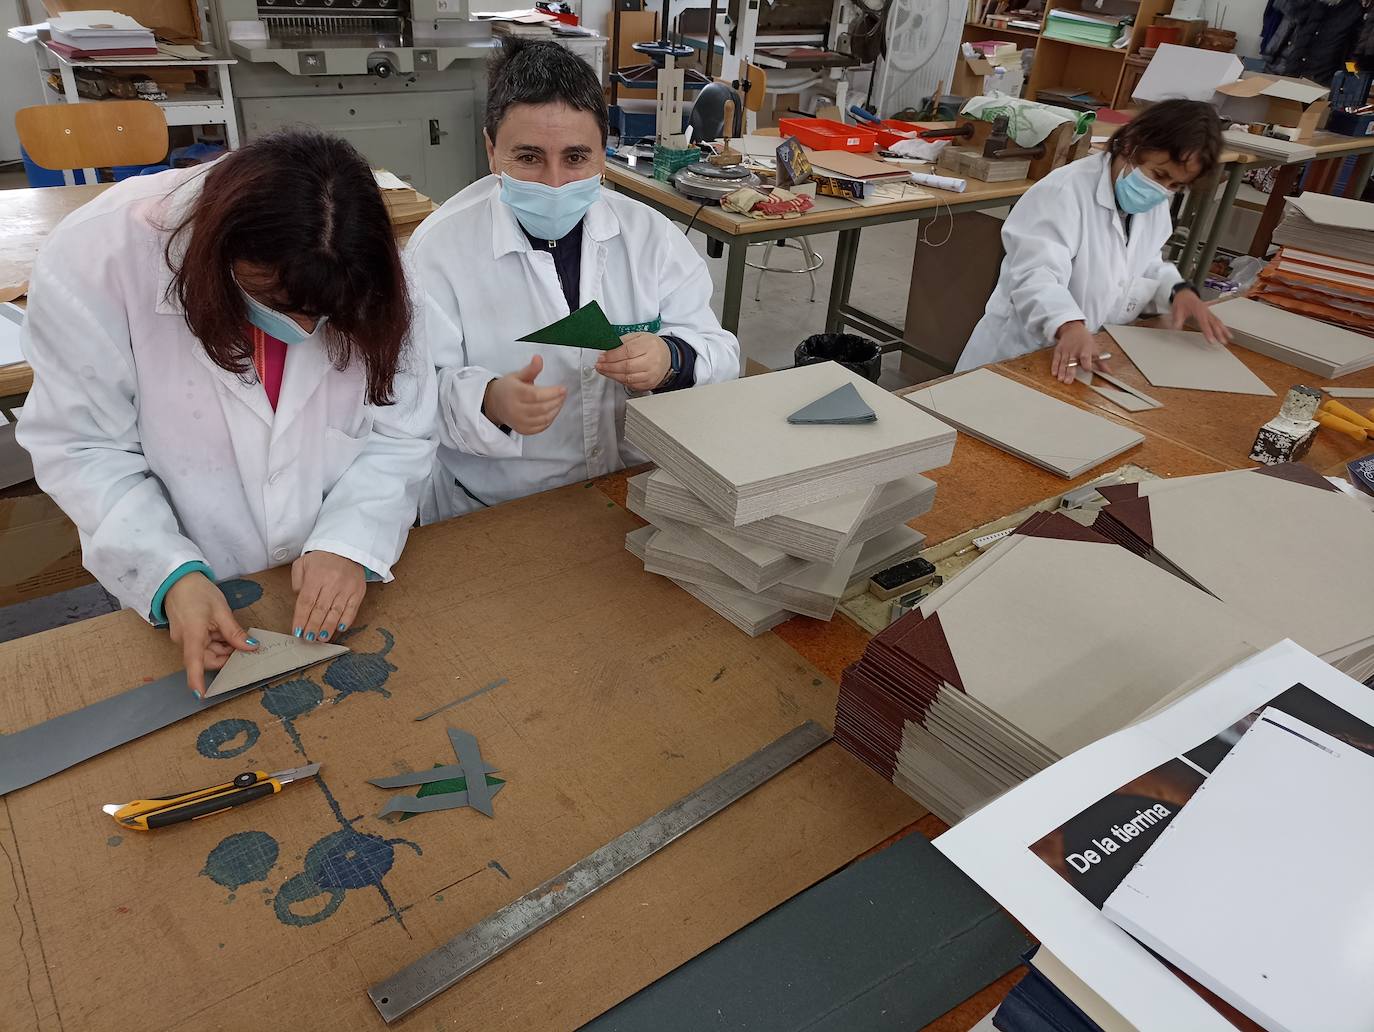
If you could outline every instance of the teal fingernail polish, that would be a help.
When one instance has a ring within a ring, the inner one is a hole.
[[[327,640],[329,636],[329,632],[326,630],[322,630],[319,635],[320,640]]]
[[[251,646],[257,646],[260,644],[258,640],[254,638],[250,637],[246,639],[246,643]]]
[[[302,636],[302,628],[296,627],[293,632],[294,636],[298,638]]]
[[[314,641],[316,636],[314,632],[308,632],[305,637],[307,641]]]
[[[343,623],[340,623],[337,628],[339,632],[343,632],[347,629],[347,625]]]

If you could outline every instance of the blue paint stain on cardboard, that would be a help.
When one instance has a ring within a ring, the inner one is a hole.
[[[257,582],[247,579],[240,578],[222,581],[218,585],[232,609],[237,610],[253,604],[260,600],[263,594],[263,589]]]
[[[303,678],[291,680],[270,686],[263,690],[260,701],[261,705],[275,716],[285,719],[294,719],[304,715],[320,705],[323,700],[323,688],[315,682]]]
[[[233,718],[218,721],[204,729],[198,736],[196,742],[197,751],[205,758],[216,759],[233,758],[251,749],[258,742],[260,731],[258,725],[250,720]]]
[[[118,835],[109,836],[106,841],[108,847],[118,847],[122,842],[122,836]]]
[[[223,887],[233,890],[251,882],[264,881],[277,860],[279,853],[278,843],[271,835],[260,831],[246,831],[229,835],[211,850],[201,873]]]
[[[385,658],[395,646],[395,638],[388,630],[378,627],[376,632],[383,642],[383,647],[375,652],[352,651],[337,658],[330,663],[323,677],[324,683],[339,693],[336,702],[352,694],[363,692],[375,692],[389,698],[390,694],[385,685],[391,673],[398,669]],[[358,628],[347,636],[351,645],[352,636],[366,628]]]

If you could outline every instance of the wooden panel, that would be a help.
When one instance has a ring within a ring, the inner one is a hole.
[[[358,624],[345,640],[355,652],[275,688],[241,697],[4,798],[0,836],[18,872],[15,904],[0,921],[0,972],[0,1001],[6,1029],[67,1028],[156,1028],[181,1032],[259,1028],[311,1030],[381,1028],[364,990],[808,718],[831,724],[837,689],[774,635],[750,640],[663,578],[649,576],[624,549],[624,534],[639,523],[600,493],[579,484],[416,531],[392,585],[372,585]],[[830,743],[426,1006],[414,1020],[430,1026],[525,1031],[574,1028],[924,816],[920,806]],[[176,646],[128,611],[0,646],[0,729],[8,733],[179,667]],[[495,801],[495,820],[461,809],[394,824],[373,817],[389,796],[365,779],[452,761],[445,724],[471,731],[508,785]],[[307,760],[323,763],[319,778],[228,814],[154,833],[122,832],[98,807],[108,802],[213,784],[246,769],[278,770]],[[289,572],[283,568],[236,582],[245,624],[281,629],[292,610]],[[427,721],[417,715],[470,696]]]
[[[45,105],[21,109],[15,115],[15,124],[21,143],[32,159],[42,167],[52,170],[155,164],[168,154],[167,124],[161,108],[148,101],[129,100]]]

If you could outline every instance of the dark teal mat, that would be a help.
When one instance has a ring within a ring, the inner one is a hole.
[[[999,906],[920,835],[915,833],[804,891],[583,1027],[587,1032],[915,1032],[1018,965],[1030,943]]]

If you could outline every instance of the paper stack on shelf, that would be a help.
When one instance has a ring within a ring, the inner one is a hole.
[[[1374,366],[1374,337],[1359,333],[1249,298],[1235,298],[1214,306],[1213,313],[1230,328],[1237,344],[1329,379],[1333,379]]]
[[[1179,574],[1237,610],[1277,626],[1289,637],[1359,681],[1374,675],[1374,522],[1365,508],[1305,465],[1288,463],[1226,473],[1105,487],[1101,492],[1111,503],[1099,513],[1093,528],[1137,554]]]
[[[1043,36],[1047,38],[1109,46],[1113,44],[1121,33],[1122,21],[1121,16],[1087,14],[1081,11],[1062,9],[1050,10],[1044,26]]]
[[[905,524],[931,508],[936,486],[917,472],[948,461],[953,445],[951,430],[841,366],[829,362],[628,402],[625,437],[665,468],[643,473],[628,481],[628,508],[652,524],[651,532],[631,536],[626,546],[644,562],[646,571],[668,577],[749,634],[760,633],[793,613],[829,620],[842,597],[882,569],[917,552],[925,538]],[[857,423],[841,410],[826,424],[789,422],[799,410],[819,411],[814,403],[838,392],[874,415],[873,421]]]
[[[1072,478],[1144,441],[1143,435],[1077,406],[1064,402],[988,369],[978,369],[909,393],[905,400],[966,433],[1065,478]]]
[[[502,11],[473,12],[472,16],[473,20],[489,22],[494,35],[525,38],[553,38],[555,27],[561,23],[553,15],[531,8]]]
[[[402,237],[408,237],[428,215],[437,210],[437,206],[432,200],[392,173],[384,170],[373,169],[374,177],[380,189],[392,225],[400,242]]]
[[[1151,717],[1080,750],[997,799],[936,840],[935,846],[993,896],[1042,944],[1029,963],[1088,1022],[1067,1027],[1232,1032],[1243,1030],[1354,1032],[1374,1028],[1374,999],[1368,992],[1367,934],[1368,856],[1374,841],[1368,822],[1358,819],[1374,789],[1374,693],[1285,640],[1206,682]]]
[[[625,438],[731,524],[738,526],[946,465],[952,456],[956,433],[949,427],[838,364],[828,362],[631,400],[626,405]],[[873,423],[846,426],[787,424],[788,415],[849,382],[878,417]]]
[[[1241,128],[1234,127],[1223,131],[1222,138],[1227,147],[1244,153],[1251,153],[1263,156],[1279,158],[1286,164],[1311,160],[1317,156],[1317,150],[1309,144],[1251,133]]]
[[[49,18],[50,41],[48,45],[59,54],[70,59],[92,59],[108,57],[125,57],[157,55],[157,45],[153,32],[128,15],[110,11],[69,11]]]
[[[1126,725],[1179,692],[1279,639],[1272,622],[1250,617],[1060,514],[1038,513],[876,638],[842,677],[836,719],[836,741],[947,821],[954,821],[1071,752]]]
[[[1284,217],[1273,233],[1273,241],[1278,244],[1360,263],[1367,263],[1374,254],[1374,203],[1323,194],[1305,193],[1286,199]]]
[[[1374,332],[1374,265],[1335,257],[1290,247],[1282,247],[1261,272],[1256,289],[1250,296],[1273,306],[1348,328],[1367,335]]]

